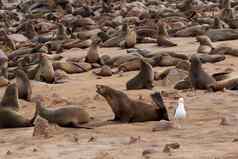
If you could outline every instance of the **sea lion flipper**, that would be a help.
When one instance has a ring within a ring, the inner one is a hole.
[[[151,97],[154,102],[155,102],[156,106],[158,106],[158,110],[157,108],[156,110],[158,113],[161,119],[167,120],[168,121],[170,120],[168,114],[167,108],[165,107],[163,99],[160,92],[156,92],[152,94],[151,93]]]
[[[76,128],[80,128],[89,129],[95,129],[93,127],[87,126],[83,126],[79,124],[75,124],[74,122],[73,126]]]

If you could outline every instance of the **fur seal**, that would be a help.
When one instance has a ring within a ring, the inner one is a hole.
[[[29,101],[31,100],[32,90],[31,84],[29,79],[27,75],[23,70],[19,69],[17,70],[16,71],[16,86],[17,84],[19,98],[22,99]]]
[[[0,108],[11,108],[11,109],[16,111],[19,110],[18,95],[17,85],[14,82],[13,84],[9,84],[7,88],[6,89],[1,102],[0,104]]]
[[[28,127],[32,127],[35,119],[36,119],[37,115],[37,110],[36,110],[33,118],[31,119],[30,120],[25,118],[13,110],[12,110],[5,108],[0,108],[0,128],[13,128]]]
[[[35,80],[42,81],[49,83],[53,83],[54,81],[54,71],[52,63],[47,57],[46,55],[42,54],[40,56],[40,61],[38,70],[35,76]]]
[[[191,67],[189,73],[189,77],[191,81],[192,87],[195,89],[209,89],[210,86],[216,83],[216,80],[206,72],[203,70],[201,62],[198,56],[194,54],[190,57]]]
[[[0,68],[1,76],[2,76],[7,79],[8,79],[8,58],[5,53],[1,50],[0,51]]]
[[[164,116],[165,112],[165,107],[160,105],[157,105],[159,103],[155,101],[156,105],[156,106],[154,105],[143,103],[143,102],[131,99],[124,93],[118,90],[116,90],[107,86],[103,85],[96,85],[97,90],[95,91],[98,93],[106,99],[106,100],[110,106],[114,114],[114,118],[113,121],[117,121],[125,123],[134,122],[155,121],[164,120],[168,120],[168,116]]]
[[[56,38],[54,39],[59,40],[66,40],[68,38],[66,32],[66,30],[63,24],[58,24],[58,29],[56,34]]]
[[[178,45],[172,42],[167,39],[168,34],[167,30],[165,26],[165,23],[163,22],[159,22],[158,27],[158,31],[157,42],[158,46],[165,47],[173,47]]]
[[[135,29],[135,25],[128,25],[127,29],[127,33],[126,35],[124,44],[125,48],[133,48],[135,45],[137,41],[137,34]]]
[[[209,37],[205,35],[200,35],[202,36],[197,36],[196,39],[200,44],[197,50],[198,53],[203,53],[208,54],[213,48],[214,50],[214,47]]]
[[[152,66],[150,64],[145,61],[146,60],[141,59],[141,65],[140,72],[133,78],[127,82],[126,86],[127,90],[144,89],[152,89],[153,87],[154,71],[153,73]]]
[[[71,106],[61,108],[53,109],[48,109],[45,107],[44,107],[42,103],[38,100],[36,103],[37,110],[40,116],[46,119],[50,123],[54,123],[59,125],[60,126],[64,127],[83,128],[90,128],[88,127],[81,126],[81,124],[87,123],[90,121],[90,117],[88,113],[84,110],[80,108],[73,106],[69,107]]]
[[[100,40],[96,38],[92,40],[92,43],[87,53],[87,55],[85,59],[85,62],[92,63],[97,63],[101,60],[100,59],[98,51],[98,46],[100,42]]]

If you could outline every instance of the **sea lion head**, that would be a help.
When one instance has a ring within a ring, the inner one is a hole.
[[[199,57],[195,54],[193,54],[190,59],[191,67],[194,68],[192,67],[197,67],[201,66],[201,61]]]
[[[96,85],[96,90],[97,88],[96,92],[101,95],[103,96],[107,95],[108,91],[108,89],[110,89],[108,86],[104,85]]]

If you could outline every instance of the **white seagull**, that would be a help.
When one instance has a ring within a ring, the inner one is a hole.
[[[184,99],[183,98],[179,98],[175,113],[175,120],[179,122],[179,126],[181,129],[181,123],[180,122],[184,119],[186,118],[186,111],[184,107]]]

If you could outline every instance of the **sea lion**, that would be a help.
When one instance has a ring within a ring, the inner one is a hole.
[[[137,41],[137,34],[135,28],[136,30],[135,25],[128,25],[127,33],[126,35],[124,45],[125,43],[125,48],[133,48],[135,45]]]
[[[163,120],[168,120],[168,116],[164,116],[165,113],[164,106],[158,105],[157,106],[158,102],[155,102],[156,106],[151,104],[147,104],[141,101],[131,99],[124,93],[118,90],[116,90],[107,86],[103,85],[96,85],[97,90],[96,91],[96,92],[104,97],[110,106],[114,114],[114,118],[113,121],[117,121],[125,123],[134,122],[156,121]]]
[[[40,116],[46,119],[50,123],[54,123],[59,125],[60,126],[65,127],[84,128],[90,128],[88,127],[81,126],[81,124],[88,123],[90,120],[89,114],[84,110],[78,107],[73,106],[69,106],[55,109],[48,109],[45,107],[43,105],[38,99],[36,102],[36,104],[37,110]]]
[[[203,70],[201,62],[199,58],[196,54],[193,54],[190,59],[191,65],[191,67],[189,73],[189,77],[191,81],[192,87],[195,89],[209,89],[210,86],[216,83],[216,81],[213,77]]]
[[[85,58],[85,62],[92,63],[96,63],[100,62],[100,59],[98,51],[98,46],[100,42],[100,40],[96,38],[92,40],[92,43],[87,53],[87,56]]]
[[[208,54],[213,48],[214,50],[214,47],[209,37],[205,35],[200,35],[202,36],[197,36],[196,39],[200,44],[197,50],[198,53],[203,53]]]
[[[126,86],[127,90],[144,89],[152,89],[153,87],[154,71],[153,73],[152,66],[150,64],[145,61],[146,60],[141,59],[141,66],[140,71],[137,75],[127,82]]]
[[[19,98],[22,99],[29,101],[31,100],[32,90],[31,84],[29,79],[27,75],[23,70],[19,69],[17,70],[16,71],[16,86],[17,84]]]
[[[0,76],[2,76],[7,79],[8,79],[8,58],[5,53],[1,50],[0,51],[0,72],[1,72]]]
[[[35,80],[42,81],[49,83],[53,83],[54,81],[54,70],[52,64],[52,62],[48,59],[46,55],[42,54],[40,56],[40,61],[38,70],[35,76]]]
[[[9,84],[7,88],[6,89],[1,102],[0,104],[0,108],[10,108],[15,111],[19,110],[18,95],[17,85],[14,82],[13,84]]]
[[[157,41],[158,46],[165,47],[173,47],[178,45],[172,42],[167,39],[168,33],[164,22],[159,22],[158,26]]]
[[[37,114],[37,110],[36,110],[33,118],[31,119],[30,120],[25,118],[13,110],[6,108],[0,108],[0,128],[13,128],[28,127],[32,127],[35,119],[36,119],[38,112]]]
[[[58,24],[58,29],[56,34],[56,38],[54,39],[59,40],[66,40],[68,38],[66,32],[66,30],[63,24]]]

